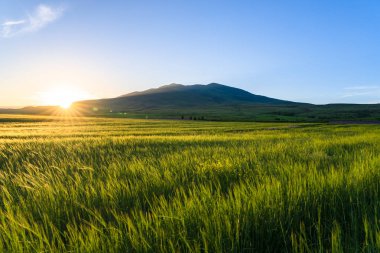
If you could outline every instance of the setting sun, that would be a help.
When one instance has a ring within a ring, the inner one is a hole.
[[[59,106],[64,109],[69,109],[74,102],[77,101],[81,100],[90,99],[91,97],[88,93],[82,90],[76,88],[68,87],[56,87],[58,88],[53,88],[49,90],[42,92],[39,93],[39,98],[44,105]]]

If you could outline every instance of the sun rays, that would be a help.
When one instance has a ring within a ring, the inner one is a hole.
[[[61,86],[59,87],[54,87],[42,92],[37,93],[39,98],[38,98],[43,105],[55,106],[59,106],[63,109],[68,109],[71,107],[72,103],[80,100],[84,100],[92,98],[90,94],[78,88],[75,88],[67,86]]]
[[[37,93],[37,99],[42,106],[38,107],[39,113],[43,114],[48,115],[56,116],[59,120],[66,121],[74,121],[75,118],[84,116],[85,109],[79,105],[74,103],[78,101],[85,100],[95,98],[87,92],[81,89],[76,87],[66,86],[59,86],[55,87],[52,87],[44,91]]]

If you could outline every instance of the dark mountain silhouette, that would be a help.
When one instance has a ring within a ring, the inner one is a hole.
[[[287,101],[254,94],[241,89],[215,83],[205,85],[190,85],[172,84],[140,92],[134,92],[113,98],[82,101],[75,102],[69,111],[53,106],[26,107],[21,109],[0,109],[0,113],[63,115],[101,116],[139,118],[210,120],[241,121],[281,121],[326,122],[380,122],[380,104],[339,104],[317,105]]]
[[[200,119],[210,120],[265,121],[296,121],[315,122],[338,121],[352,120],[357,121],[376,121],[380,120],[380,104],[370,105],[340,104],[317,105],[287,101],[254,94],[241,89],[215,83],[206,85],[190,85],[172,84],[140,92],[134,92],[114,98],[96,100],[80,101],[74,104],[73,108],[86,115],[104,115],[120,117],[145,118]]]
[[[109,99],[82,101],[75,103],[74,106],[78,106],[85,110],[96,108],[101,111],[111,111],[115,112],[122,111],[128,111],[165,110],[170,109],[175,110],[203,108],[222,107],[232,107],[246,105],[291,105],[296,103],[288,101],[271,98],[250,93],[244,90],[215,83],[205,85],[187,85],[174,84],[166,85],[161,87],[140,92],[135,92]]]

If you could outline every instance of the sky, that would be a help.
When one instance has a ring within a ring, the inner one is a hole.
[[[333,103],[380,103],[380,1],[376,0],[290,0],[286,1],[280,0],[127,0],[117,1],[73,0],[58,1],[16,0],[0,0],[0,106],[15,106],[38,105],[53,100],[51,90],[61,91],[70,90],[80,99],[114,97],[134,91],[139,91],[171,83],[189,84],[204,84],[215,82],[244,89],[252,93],[282,99],[320,104]]]

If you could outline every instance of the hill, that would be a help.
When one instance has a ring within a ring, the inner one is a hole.
[[[202,118],[206,117],[213,120],[225,119],[230,120],[235,117],[241,119],[244,113],[250,111],[252,107],[260,108],[268,106],[270,107],[277,106],[284,107],[297,105],[298,103],[253,94],[241,89],[215,83],[211,83],[207,85],[189,85],[173,84],[161,86],[161,87],[140,92],[135,92],[127,94],[114,98],[94,100],[80,101],[73,104],[73,107],[86,114],[114,114],[142,117],[146,116],[156,118]]]
[[[75,102],[72,106],[73,115],[142,118],[202,120],[241,121],[318,122],[380,122],[380,104],[339,104],[317,105],[282,100],[254,94],[241,89],[215,83],[205,85],[191,85],[171,84],[139,92],[135,92],[112,98],[82,101]],[[58,107],[40,107],[36,106],[9,110],[0,108],[0,113],[33,114],[63,114],[68,113]]]
[[[263,105],[285,105],[294,104],[293,102],[275,99],[263,96],[255,95],[241,89],[231,87],[214,83],[206,85],[191,85],[187,86],[178,84],[174,84],[166,85],[156,89],[151,89],[141,92],[134,92],[116,98],[84,101],[78,102],[73,106],[79,106],[84,109],[97,108],[101,111],[108,111],[112,110],[113,112],[136,111],[146,112],[146,111],[178,110],[182,110],[192,108],[196,108],[200,109],[212,107],[217,107],[260,104]]]
[[[140,92],[135,92],[123,95],[115,98],[95,100],[80,101],[72,106],[83,114],[102,115],[117,117],[148,118],[193,119],[240,121],[300,121],[315,122],[338,121],[364,121],[371,122],[380,120],[380,104],[370,105],[340,104],[318,105],[288,101],[253,94],[244,90],[228,86],[215,83],[205,85],[190,85],[172,84]]]

